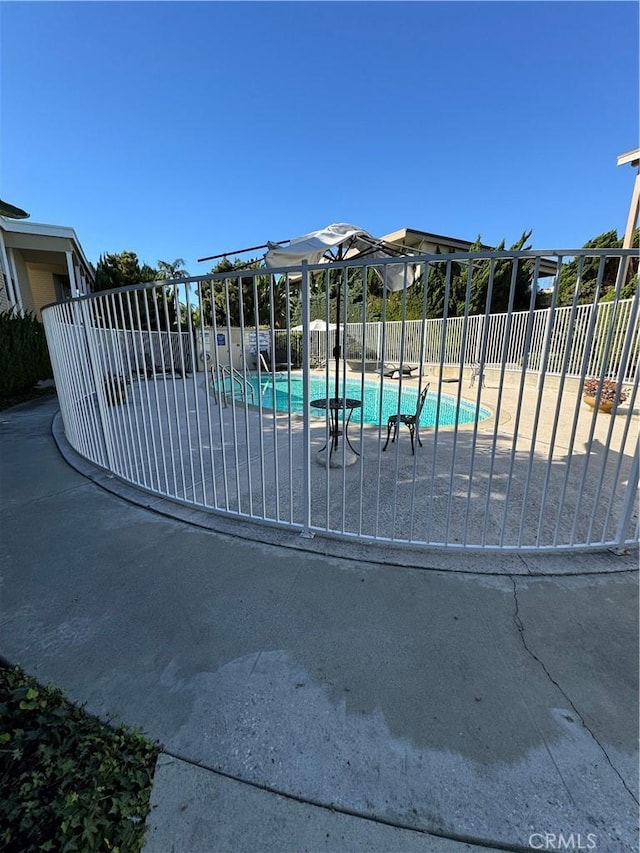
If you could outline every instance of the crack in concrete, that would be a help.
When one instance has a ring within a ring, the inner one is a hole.
[[[516,577],[511,574],[515,607],[514,622],[519,633],[524,649],[540,666],[551,683],[558,689],[580,721],[583,727],[589,734],[601,751],[610,766],[636,804],[640,805],[639,801],[611,759],[605,748],[596,736],[568,694],[551,674],[542,660],[528,645],[525,636],[525,630],[520,613]]]
[[[430,836],[482,848],[505,851],[509,853],[526,853],[532,849],[530,846],[473,836],[469,834],[449,832],[423,828],[412,824],[382,817],[371,812],[362,811],[293,793],[277,787],[247,779],[206,762],[195,760],[178,752],[162,747],[157,762],[157,766],[161,756],[166,756],[172,759],[257,790],[280,797],[300,804],[367,821],[383,826],[415,833],[426,837]]]

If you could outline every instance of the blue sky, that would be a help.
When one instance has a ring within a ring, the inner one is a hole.
[[[525,229],[532,229],[534,248],[574,248],[611,227],[624,232],[632,189],[633,169],[615,166],[617,155],[638,146],[638,4],[634,2],[393,2],[69,3],[4,2],[0,4],[1,92],[1,197],[31,212],[31,221],[74,226],[89,259],[95,263],[101,253],[131,249],[147,264],[183,257],[192,276],[209,271],[211,263],[196,264],[196,258],[302,234],[334,222],[351,222],[379,236],[404,226],[465,239],[513,243]]]

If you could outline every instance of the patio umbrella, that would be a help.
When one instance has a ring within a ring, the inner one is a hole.
[[[331,323],[327,324],[324,320],[320,319],[316,319],[311,321],[309,325],[309,331],[324,332],[328,330],[334,330],[337,328],[336,324]],[[303,331],[304,328],[303,325],[297,325],[299,326],[292,327],[292,331]]]
[[[29,218],[30,214],[21,209],[10,204],[0,199],[0,215],[10,218],[19,219]]]
[[[266,266],[271,268],[299,265],[303,260],[313,264],[359,258],[387,258],[405,254],[403,250],[374,237],[370,233],[351,224],[343,223],[335,223],[317,231],[306,234],[288,241],[288,245],[281,245],[284,241],[277,243],[268,243],[268,250],[264,257]],[[386,276],[381,269],[374,268],[389,290],[394,292],[414,283],[414,270],[403,263],[387,265]],[[335,362],[335,398],[339,397],[339,366],[341,355],[339,336],[334,350]],[[337,289],[336,327],[340,329],[341,291],[341,283],[339,279]]]

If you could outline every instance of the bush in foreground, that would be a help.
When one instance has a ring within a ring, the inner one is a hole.
[[[0,311],[0,400],[34,386],[38,381],[48,379],[53,376],[43,324],[31,314],[19,314],[11,310]]]
[[[133,853],[142,849],[153,775],[158,749],[139,732],[124,726],[113,728],[68,702],[58,688],[41,686],[18,666],[11,666],[0,661],[0,850],[81,852],[110,851],[114,853]]]

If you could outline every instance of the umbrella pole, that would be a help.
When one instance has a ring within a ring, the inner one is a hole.
[[[341,354],[340,338],[341,330],[341,296],[342,274],[342,270],[339,270],[337,286],[337,302],[336,321],[337,325],[336,334],[335,361],[335,370],[336,374],[335,381],[335,397],[337,402],[339,395],[339,370]],[[342,260],[343,254],[343,248],[340,246],[337,253],[337,260]]]
[[[341,283],[339,279],[337,286],[337,303],[336,320],[337,324],[336,335],[336,343],[334,348],[335,362],[335,396],[337,401],[339,394],[339,372],[341,352],[340,339],[341,302]]]
[[[336,294],[337,301],[336,312],[336,326],[334,346],[335,373],[334,384],[334,397],[333,406],[329,400],[329,405],[331,417],[331,452],[337,449],[338,445],[339,413],[338,405],[339,391],[339,370],[341,349],[340,346],[340,301],[341,297],[340,278],[337,283]]]
[[[338,408],[339,392],[339,376],[341,356],[341,342],[340,338],[341,332],[341,310],[342,270],[339,271],[336,294],[337,298],[336,323],[337,324],[336,335],[336,345],[334,350],[335,358],[335,412],[334,431],[335,435],[333,448],[337,449],[338,444],[339,416],[340,409]],[[338,250],[337,260],[342,260],[343,253],[341,245]]]

